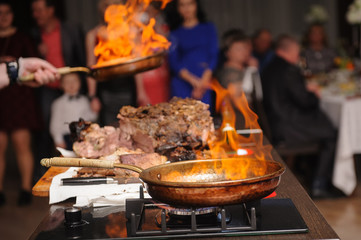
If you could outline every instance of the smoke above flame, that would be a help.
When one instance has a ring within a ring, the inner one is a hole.
[[[98,59],[97,66],[123,62],[138,57],[143,57],[151,55],[157,52],[166,50],[169,48],[170,44],[166,37],[156,33],[154,28],[156,21],[153,17],[146,24],[142,20],[142,16],[152,1],[158,1],[162,2],[162,9],[172,0],[128,0],[125,4],[110,5],[105,12],[104,19],[107,24],[107,26],[101,28],[98,35],[99,41],[94,50],[94,54]]]

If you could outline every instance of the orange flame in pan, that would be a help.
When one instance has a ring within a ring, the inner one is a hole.
[[[217,139],[208,143],[211,153],[213,159],[219,159],[236,158],[233,160],[228,160],[214,163],[211,167],[209,163],[200,161],[192,166],[192,168],[181,172],[174,171],[169,174],[162,180],[180,182],[202,182],[232,180],[237,180],[260,176],[267,174],[267,167],[266,160],[272,160],[271,152],[272,148],[271,145],[264,145],[262,131],[256,133],[252,133],[248,135],[239,135],[235,129],[236,117],[232,103],[242,114],[245,121],[244,125],[246,129],[261,129],[258,123],[258,116],[250,109],[244,93],[238,93],[234,86],[230,85],[228,89],[224,89],[217,81],[213,81],[211,85],[212,89],[216,91],[216,110],[222,113],[222,124],[219,130]],[[248,154],[241,154],[245,152]]]
[[[105,11],[104,19],[107,24],[107,26],[100,29],[98,36],[100,40],[94,50],[94,54],[98,59],[97,65],[105,65],[119,63],[138,57],[144,57],[169,48],[170,44],[165,37],[155,32],[154,27],[156,23],[155,19],[151,18],[148,23],[142,22],[141,17],[149,5],[153,1],[161,1],[163,9],[171,0],[128,0],[125,4],[111,5]]]
[[[222,124],[219,130],[217,140],[209,143],[213,159],[214,158],[223,158],[229,156],[228,152],[234,152],[240,155],[249,149],[253,149],[253,154],[255,158],[260,160],[271,159],[271,151],[272,147],[269,145],[263,146],[263,135],[262,131],[256,133],[252,133],[248,135],[242,135],[238,134],[235,127],[236,117],[232,103],[240,111],[244,118],[244,128],[252,130],[257,129],[261,129],[258,121],[258,117],[250,108],[244,93],[237,93],[236,87],[230,83],[228,89],[224,89],[217,81],[213,81],[211,84],[212,89],[216,92],[216,111],[222,113]]]

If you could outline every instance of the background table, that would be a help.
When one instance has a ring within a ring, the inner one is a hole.
[[[361,98],[353,98],[349,99],[339,95],[337,96],[326,96],[321,98],[321,107],[331,120],[338,130],[338,136],[335,159],[333,178],[333,184],[344,192],[345,194],[350,195],[356,187],[357,181],[353,155],[357,153],[361,153]]]

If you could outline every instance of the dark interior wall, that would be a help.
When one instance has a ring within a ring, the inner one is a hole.
[[[269,28],[274,35],[278,35],[282,33],[289,33],[301,39],[307,27],[307,23],[305,20],[305,16],[309,10],[310,6],[314,4],[318,4],[323,6],[329,14],[329,20],[325,25],[327,33],[330,39],[331,45],[335,45],[338,34],[337,7],[337,0],[221,0],[201,0],[201,1],[209,19],[216,24],[218,30],[220,35],[228,29],[233,28],[242,28],[246,33],[251,34],[259,28],[264,27]]]

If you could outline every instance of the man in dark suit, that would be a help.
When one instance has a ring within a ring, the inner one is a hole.
[[[336,141],[336,131],[327,117],[319,107],[319,89],[313,85],[307,85],[300,68],[297,65],[299,59],[300,47],[297,40],[289,36],[285,35],[279,38],[276,44],[276,55],[264,71],[262,75],[262,81],[264,97],[264,105],[270,125],[274,144],[283,144],[287,146],[296,146],[300,144],[311,143],[319,143],[321,147],[314,180],[313,180],[311,193],[315,198],[332,197],[339,195],[331,183],[334,161],[334,153]]]

